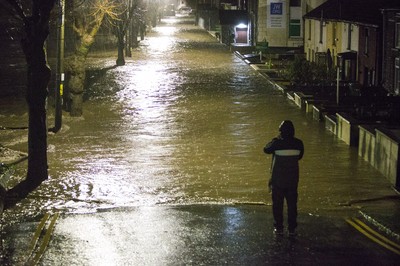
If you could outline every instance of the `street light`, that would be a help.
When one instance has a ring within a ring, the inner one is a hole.
[[[247,25],[243,23],[239,23],[236,27],[236,28],[243,29],[247,28]]]

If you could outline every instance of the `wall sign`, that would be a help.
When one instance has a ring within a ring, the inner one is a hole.
[[[284,0],[267,0],[267,28],[285,28],[286,26],[285,9],[286,1]]]

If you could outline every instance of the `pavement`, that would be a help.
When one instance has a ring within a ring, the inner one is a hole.
[[[382,198],[373,199],[367,200],[363,202],[363,206],[359,212],[362,218],[368,223],[372,225],[380,231],[392,239],[393,239],[400,244],[400,194],[395,191],[393,195]]]
[[[271,206],[250,204],[193,204],[191,205],[164,205],[117,208],[99,210],[93,213],[82,213],[68,214],[46,213],[41,221],[18,223],[12,230],[11,247],[16,247],[10,261],[0,261],[6,265],[165,265],[396,265],[399,256],[386,249],[379,249],[373,241],[368,241],[343,221],[343,217],[311,215],[303,212],[299,213],[299,226],[296,237],[289,237],[285,231],[284,236],[274,236],[273,231]],[[352,241],[346,241],[349,236]]]

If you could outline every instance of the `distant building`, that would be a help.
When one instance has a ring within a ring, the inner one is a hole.
[[[216,34],[221,42],[228,45],[251,46],[255,45],[256,39],[255,28],[256,30],[257,0],[199,0],[196,7],[196,22],[199,26],[212,32],[218,32]]]
[[[400,2],[398,8],[389,8],[387,7],[382,9],[383,29],[383,47],[382,74],[383,80],[382,84],[384,88],[393,94],[400,95]]]
[[[400,7],[400,1],[396,0],[329,0],[307,13],[304,17],[305,28],[304,49],[307,60],[318,63],[322,61],[327,61],[327,57],[331,57],[333,66],[339,66],[341,80],[351,82],[356,82],[360,84],[364,87],[372,87],[382,85],[384,73],[382,67],[383,49],[382,45],[386,45],[383,39],[385,28],[383,25],[382,8],[389,8]],[[386,81],[387,86],[392,86]]]
[[[258,12],[257,35],[257,41],[260,42],[266,40],[271,47],[296,47],[303,46],[303,40],[304,34],[303,15],[312,9],[324,2],[324,0],[258,0]]]

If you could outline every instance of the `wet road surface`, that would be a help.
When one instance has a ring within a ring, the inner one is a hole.
[[[38,226],[38,222],[26,223],[14,235],[14,242],[19,247],[15,252],[12,265],[20,265],[38,256],[41,265],[396,265],[399,259],[397,255],[366,239],[363,235],[359,234],[339,217],[315,216],[301,214],[299,221],[301,225],[296,238],[290,238],[286,235],[277,237],[272,235],[271,209],[265,206],[247,205],[208,205],[153,206],[126,208],[99,211],[93,214],[75,214],[63,215],[56,220],[56,224],[51,240],[45,252],[39,251],[44,239],[39,239],[36,248],[32,248],[33,233]],[[47,232],[43,229],[43,235]]]
[[[360,199],[384,196],[392,192],[387,180],[358,156],[357,152],[327,132],[322,125],[300,111],[279,92],[273,89],[265,79],[235,56],[204,31],[194,26],[169,19],[150,33],[124,67],[113,68],[115,58],[91,58],[91,65],[109,69],[99,76],[92,75],[82,118],[72,118],[65,114],[61,132],[49,137],[49,179],[25,201],[4,214],[3,219],[17,223],[16,232],[22,231],[27,224],[18,222],[30,220],[34,229],[44,212],[61,212],[49,250],[43,260],[45,265],[54,265],[61,255],[59,250],[65,250],[65,262],[76,259],[78,264],[98,265],[87,258],[93,258],[108,245],[96,247],[96,237],[89,232],[97,232],[96,223],[110,223],[105,232],[118,244],[122,253],[111,251],[132,263],[158,260],[174,266],[174,256],[183,258],[178,264],[192,264],[203,260],[206,265],[222,262],[226,248],[226,263],[238,261],[243,253],[243,261],[252,263],[252,258],[246,250],[255,250],[254,260],[259,263],[277,260],[270,252],[272,224],[270,209],[271,200],[266,186],[271,158],[263,154],[262,147],[276,135],[281,120],[290,119],[295,123],[297,137],[303,139],[305,146],[305,156],[301,163],[301,178],[299,190],[299,214],[304,223],[299,229],[305,240],[299,247],[302,251],[295,258],[315,261],[325,254],[328,261],[349,251],[360,261],[375,246],[367,243],[358,248],[358,239],[346,244],[350,229],[343,219],[348,215],[354,215],[360,206],[342,207],[339,203]],[[20,124],[28,117],[23,109],[7,108],[10,101],[2,103],[2,122],[9,124]],[[0,137],[1,143],[22,150],[27,149],[23,131]],[[239,239],[224,240],[224,232],[243,210],[250,213],[250,220],[244,220],[242,229],[235,229],[227,236]],[[26,168],[23,164],[15,170],[14,183],[22,178]],[[79,243],[92,254],[80,258]],[[321,222],[329,231],[328,237],[317,225]],[[253,222],[257,223],[255,232],[245,226]],[[278,262],[287,262],[291,257],[286,253]],[[238,250],[243,243],[248,246],[241,254]],[[126,211],[108,212],[114,208],[121,208]],[[151,252],[161,243],[164,249]],[[166,238],[174,243],[170,248],[165,242]],[[245,239],[240,239],[240,230],[244,230]],[[225,216],[234,215],[220,225]],[[190,252],[201,246],[195,256]],[[235,204],[254,206],[237,208]],[[149,225],[141,217],[149,217]],[[214,256],[207,263],[206,256]],[[17,115],[11,115],[9,110],[14,110]],[[50,110],[49,123],[53,123]],[[131,223],[119,224],[128,219]],[[265,238],[266,246],[260,246]],[[213,229],[212,221],[218,222]],[[313,248],[316,256],[309,252]]]

